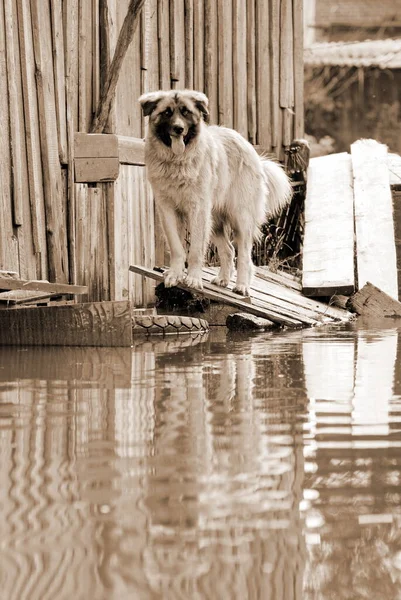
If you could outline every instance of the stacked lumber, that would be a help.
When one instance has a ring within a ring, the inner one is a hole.
[[[303,256],[302,290],[308,296],[350,295],[356,290],[361,290],[368,281],[393,298],[398,299],[397,263],[392,196],[389,173],[387,147],[373,140],[361,140],[351,145],[351,153],[344,153],[315,158],[310,161],[305,207],[305,230]]]
[[[208,267],[203,269],[203,290],[192,290],[197,294],[213,301],[234,307],[235,311],[245,312],[270,321],[278,325],[292,328],[318,325],[337,322],[346,322],[352,319],[352,314],[345,310],[328,304],[304,297],[300,291],[289,281],[284,284],[268,274],[266,269],[261,270],[257,269],[251,288],[251,296],[246,298],[233,292],[234,279],[227,288],[222,288],[211,283],[217,272],[216,268]],[[130,271],[157,281],[163,281],[163,269],[154,270],[138,265],[130,265]],[[185,284],[181,284],[177,287],[191,290]]]

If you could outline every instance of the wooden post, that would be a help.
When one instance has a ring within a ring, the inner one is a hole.
[[[91,133],[99,133],[103,132],[106,125],[111,107],[115,97],[115,92],[122,64],[127,51],[133,39],[134,34],[139,21],[139,16],[145,0],[131,0],[129,5],[127,14],[125,18],[118,38],[116,47],[106,83],[97,108],[96,115],[91,128]]]

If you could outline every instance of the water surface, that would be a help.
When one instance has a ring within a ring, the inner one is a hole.
[[[139,341],[133,349],[63,348],[0,348],[0,597],[5,600],[246,599],[290,600],[401,599],[401,373],[399,333],[392,321],[373,326],[353,326],[239,336],[219,331],[200,338],[178,337]]]

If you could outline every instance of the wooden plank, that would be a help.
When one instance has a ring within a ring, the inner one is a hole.
[[[79,286],[60,283],[53,283],[42,280],[27,280],[19,278],[13,278],[5,277],[0,275],[0,290],[19,290],[23,289],[25,290],[47,292],[65,294],[82,294],[87,292],[87,286]]]
[[[0,345],[38,345],[45,346],[49,345],[64,346],[96,346],[127,347],[132,345],[132,323],[131,306],[129,302],[102,302],[51,306],[8,309],[0,310]]]
[[[13,224],[12,205],[10,200],[12,192],[11,169],[10,128],[8,94],[4,93],[0,95],[0,113],[3,117],[2,124],[2,135],[0,135],[0,204],[1,224],[0,247],[0,269],[19,271],[18,250],[18,244],[16,236],[14,234]],[[8,85],[7,78],[6,43],[4,16],[4,11],[2,6],[0,12],[0,83],[1,89],[6,90]]]
[[[171,87],[170,64],[170,46],[169,23],[169,0],[159,0],[157,4],[158,14],[158,51],[159,73],[159,88],[163,90],[169,90]]]
[[[351,145],[351,153],[354,178],[355,218],[357,261],[358,287],[360,289],[369,281],[394,298],[398,300],[398,288],[396,255],[393,216],[393,209],[387,162],[387,147],[373,140],[361,140]]]
[[[269,43],[271,62],[271,66],[270,70],[271,76],[271,127],[272,147],[277,149],[280,145],[280,101],[279,97],[280,89],[280,0],[270,0],[269,4],[270,12],[270,30]]]
[[[185,42],[185,85],[187,89],[194,89],[194,3],[198,0],[184,0],[184,20]]]
[[[92,77],[92,113],[94,114],[96,110],[100,95],[100,0],[92,0]]]
[[[7,76],[8,90],[8,100],[10,108],[9,115],[12,180],[12,190],[13,224],[19,226],[23,224],[23,180],[22,165],[24,158],[21,154],[23,135],[24,137],[23,124],[20,120],[19,101],[16,72],[17,68],[17,60],[19,61],[18,50],[16,43],[18,33],[15,29],[16,24],[13,17],[13,0],[4,0],[5,37],[6,41]]]
[[[76,283],[76,257],[75,224],[76,208],[75,202],[74,157],[74,138],[75,132],[78,128],[78,44],[77,40],[78,32],[78,0],[71,0],[68,4],[68,10],[66,10],[66,2],[63,7],[65,11],[64,15],[65,33],[64,37],[65,47],[65,78],[67,141],[68,164],[67,185],[67,230],[68,246],[69,268],[69,275],[71,283]]]
[[[109,181],[114,181],[118,178],[120,167],[119,158],[75,158],[74,162],[75,174],[75,182],[78,183],[102,182]]]
[[[345,153],[311,159],[309,168],[307,192],[305,202],[305,226],[303,258],[302,288],[305,295],[318,295],[349,294],[354,291],[354,231],[351,156]]]
[[[66,220],[63,211],[63,190],[58,152],[58,140],[54,85],[54,75],[52,65],[52,48],[50,14],[45,4],[40,0],[32,0],[31,4],[34,47],[38,101],[44,189],[49,270],[49,278],[60,282],[67,281],[69,275],[66,230]]]
[[[229,127],[233,127],[233,48],[232,15],[233,9],[232,4],[232,0],[218,0],[217,4],[218,8],[218,12],[217,16],[218,20],[218,112],[219,124]]]
[[[46,301],[53,297],[59,297],[61,294],[54,294],[43,292],[35,292],[24,290],[12,290],[14,291],[2,292],[0,294],[0,303],[8,305],[12,305],[32,303],[39,302],[46,300]]]
[[[159,74],[158,53],[154,51],[158,46],[158,23],[157,0],[147,0],[144,5],[141,14],[141,64],[142,84],[141,93],[157,90],[159,87]]]
[[[218,124],[218,38],[217,15],[217,4],[215,0],[204,0],[205,54],[205,92],[209,99],[210,122],[214,124]]]
[[[181,89],[185,88],[185,42],[184,19],[184,0],[170,0],[170,59],[171,81],[171,85],[173,89]]]
[[[247,104],[248,109],[247,113],[248,117],[248,139],[252,144],[256,144],[257,126],[256,92],[256,46],[255,48],[256,38],[255,7],[254,0],[247,0],[247,15],[246,17],[247,27]]]
[[[292,0],[281,0],[280,30],[280,106],[283,108],[292,108],[294,105],[294,73],[293,62],[294,56],[293,51],[293,30],[292,7]]]
[[[204,90],[204,16],[204,0],[196,0],[194,4],[194,82],[194,89],[201,91]]]
[[[78,132],[74,136],[74,154],[75,158],[118,158],[119,154],[119,144],[117,136],[113,134],[90,134]]]
[[[361,289],[351,296],[348,303],[351,308],[361,316],[382,318],[383,317],[401,317],[401,303],[369,282],[367,282]]]
[[[23,0],[17,0],[20,51],[21,55],[21,68],[25,131],[25,137],[29,190],[30,212],[32,232],[33,248],[37,256],[37,277],[47,277],[47,253],[45,223],[45,214],[42,170],[39,127],[39,119],[35,77],[35,64],[33,54],[33,44],[30,5]]]
[[[133,165],[144,166],[145,162],[145,143],[143,139],[136,138],[124,136],[117,136],[118,142],[118,154],[120,163],[130,164]]]
[[[294,121],[294,137],[297,139],[304,137],[304,65],[303,54],[304,48],[303,25],[303,0],[293,0],[293,52],[294,74],[294,110],[295,114]]]
[[[51,23],[52,27],[53,56],[55,87],[55,99],[57,123],[58,137],[59,157],[61,163],[67,164],[68,160],[67,145],[66,103],[65,82],[65,67],[64,50],[63,25],[62,0],[53,0],[50,4]]]
[[[246,4],[241,0],[233,0],[233,96],[233,127],[246,138],[248,137],[247,106],[247,65]]]
[[[256,54],[257,94],[257,143],[270,150],[272,144],[271,135],[271,80],[270,67],[269,34],[270,23],[269,12],[269,3],[265,2],[256,2],[256,33],[257,37]]]

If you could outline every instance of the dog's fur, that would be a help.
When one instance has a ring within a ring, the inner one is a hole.
[[[144,115],[150,117],[145,147],[145,163],[164,231],[171,251],[170,267],[165,274],[165,286],[170,287],[184,280],[189,287],[202,288],[202,269],[204,257],[210,240],[216,245],[220,260],[220,270],[213,283],[223,286],[228,286],[234,270],[234,247],[231,240],[231,232],[238,249],[236,291],[248,296],[253,269],[251,257],[252,246],[267,215],[277,214],[291,199],[291,185],[281,166],[277,163],[259,156],[253,147],[236,131],[224,127],[207,125],[208,117],[208,99],[203,93],[189,90],[152,92],[142,95],[139,99]],[[188,254],[188,272],[185,276],[186,253],[182,243],[182,229],[186,226],[190,234],[190,246]]]

